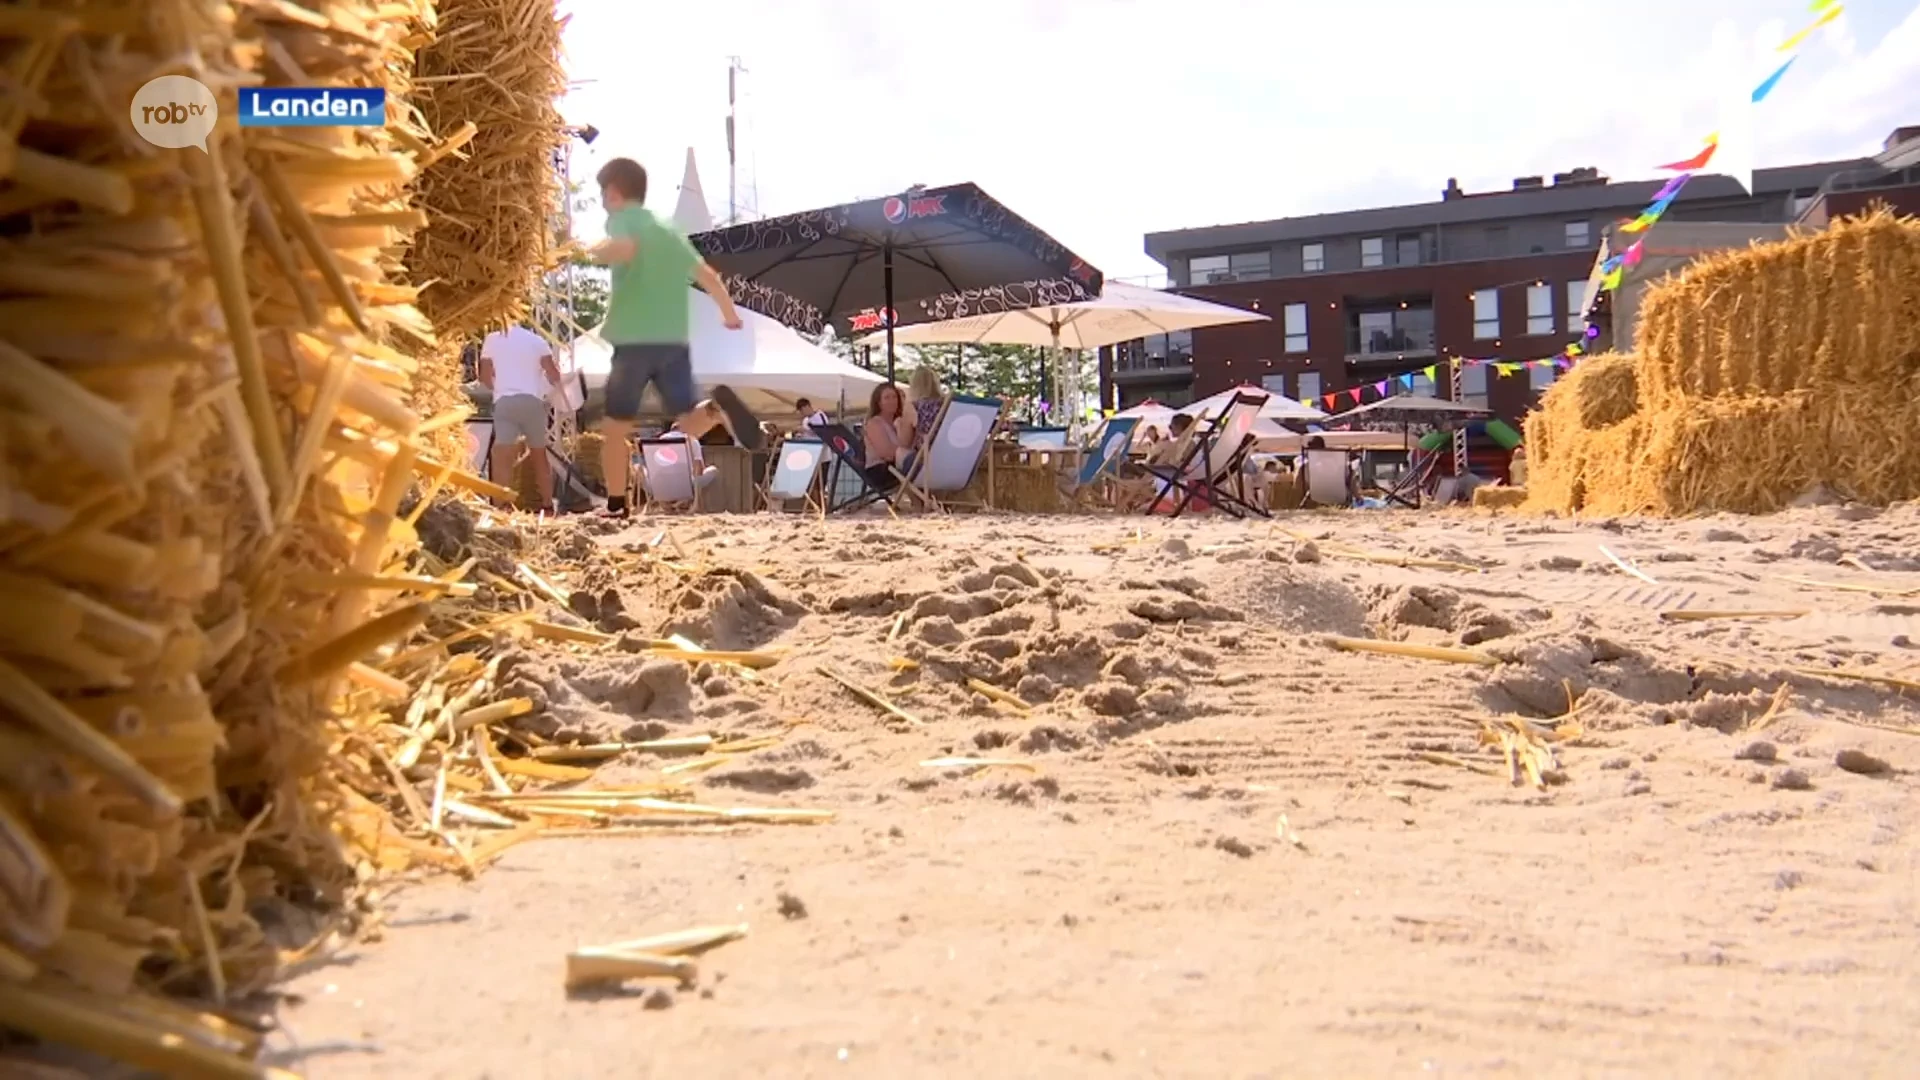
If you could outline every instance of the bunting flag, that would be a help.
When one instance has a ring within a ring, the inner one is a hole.
[[[1620,227],[1621,233],[1636,234],[1645,232],[1658,222],[1689,180],[1707,166],[1720,146],[1720,137],[1718,132],[1707,136],[1705,148],[1691,158],[1657,167],[1663,170],[1680,173],[1664,184],[1648,207],[1632,220]],[[1816,21],[1790,38],[1777,49],[1777,53],[1791,53],[1802,45],[1818,29],[1838,19],[1845,9],[1838,0],[1814,0],[1810,10],[1819,16]],[[1608,291],[1616,290],[1623,281],[1623,269],[1639,261],[1637,241],[1629,251],[1630,258],[1615,256],[1602,264],[1601,288]],[[1751,104],[1759,104],[1774,90],[1798,57],[1790,56],[1750,94]]]
[[[1339,409],[1343,400],[1355,406],[1365,403],[1368,391],[1378,401],[1402,390],[1416,390],[1421,375],[1437,387],[1437,376],[1442,365],[1437,363],[1416,371],[1402,372],[1374,382],[1324,393],[1317,398],[1300,398],[1303,405],[1332,413]],[[1465,367],[1489,367],[1501,377],[1512,377],[1528,369],[1551,368],[1557,371],[1566,371],[1584,350],[1576,343],[1554,356],[1523,360],[1509,360],[1451,357],[1444,361],[1449,370]]]

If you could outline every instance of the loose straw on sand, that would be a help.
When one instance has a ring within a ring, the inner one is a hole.
[[[901,709],[886,698],[878,693],[863,687],[831,668],[819,668],[819,673],[837,683],[867,704],[903,722],[916,727],[925,725],[919,719]]]
[[[1806,610],[1763,610],[1741,611],[1684,610],[1665,611],[1658,614],[1661,620],[1671,622],[1685,622],[1740,619],[1795,619],[1811,614]]]
[[[1625,561],[1604,545],[1600,545],[1598,549],[1616,568],[1648,584],[1659,584],[1656,580],[1641,570]]]
[[[1365,652],[1480,666],[1497,666],[1500,661],[1488,653],[1471,649],[1423,645],[1412,643],[1331,636],[1326,639],[1331,646],[1342,651]]]

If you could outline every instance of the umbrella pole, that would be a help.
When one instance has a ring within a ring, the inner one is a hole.
[[[883,248],[883,314],[886,330],[886,363],[887,381],[894,382],[896,377],[895,362],[894,319],[894,274],[893,249],[890,243]]]

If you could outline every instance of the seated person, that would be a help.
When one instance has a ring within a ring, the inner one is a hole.
[[[1317,451],[1324,452],[1327,448],[1324,438],[1318,435],[1312,435],[1304,443],[1299,459],[1296,476],[1303,506],[1310,502],[1312,486],[1309,474],[1309,456]],[[1349,503],[1357,494],[1357,459],[1348,455],[1345,482]]]
[[[862,430],[866,479],[878,490],[890,490],[898,484],[897,468],[903,473],[912,467],[915,451],[911,442],[903,442],[901,435],[902,422],[905,417],[904,399],[898,386],[889,382],[878,385],[870,397],[869,415]]]
[[[902,444],[914,449],[922,449],[925,439],[930,438],[944,400],[944,394],[933,368],[923,366],[914,371],[906,390],[906,401],[908,405],[896,425]]]

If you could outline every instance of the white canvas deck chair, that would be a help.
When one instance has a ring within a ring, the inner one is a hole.
[[[1340,508],[1351,507],[1354,503],[1350,474],[1348,451],[1327,449],[1312,449],[1301,452],[1301,460],[1307,471],[1307,499],[1309,505]]]
[[[650,504],[685,505],[697,511],[700,486],[696,480],[695,451],[686,438],[677,436],[638,439],[641,480]]]
[[[1197,422],[1192,429],[1200,434],[1171,467],[1151,467],[1149,471],[1166,484],[1145,510],[1150,514],[1157,512],[1164,502],[1172,505],[1171,516],[1177,518],[1197,498],[1236,517],[1271,515],[1251,501],[1242,468],[1256,441],[1252,429],[1268,399],[1266,395],[1241,392],[1232,399],[1216,420]]]
[[[906,473],[894,470],[901,483],[900,496],[911,496],[932,509],[944,512],[945,508],[935,496],[960,492],[971,483],[1000,414],[1002,402],[998,399],[948,394],[928,434]]]
[[[807,511],[821,510],[816,481],[827,451],[825,443],[817,438],[786,438],[769,458],[767,481],[761,486],[762,494],[768,509],[782,510],[787,502],[804,499]]]

